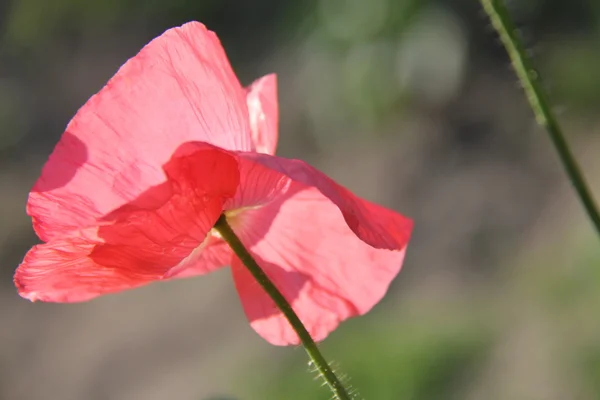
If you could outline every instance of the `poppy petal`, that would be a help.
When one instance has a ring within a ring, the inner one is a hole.
[[[318,341],[323,339],[345,319],[368,312],[385,294],[390,283],[400,270],[404,256],[406,243],[397,251],[376,249],[358,238],[345,222],[337,206],[315,188],[307,188],[296,192],[287,198],[273,202],[259,209],[249,210],[247,218],[251,223],[239,225],[236,231],[243,243],[247,245],[261,267],[291,304],[313,338]],[[236,257],[232,264],[233,277],[245,311],[253,328],[265,339],[275,345],[299,344],[298,337],[273,302]],[[377,221],[381,216],[374,212],[370,217]]]
[[[103,218],[99,227],[79,230],[76,236],[53,240],[33,248],[15,273],[15,282],[21,295],[26,298],[62,302],[87,300],[99,295],[136,287],[151,281],[166,279],[173,275],[173,268],[181,272],[187,267],[193,267],[195,274],[208,272],[217,267],[208,259],[194,257],[222,212],[224,203],[235,195],[239,181],[239,172],[236,159],[228,152],[200,143],[191,143],[180,148],[163,169],[169,180],[164,184],[152,188],[135,200],[121,207]],[[165,199],[161,205],[154,204],[161,198]]]
[[[270,74],[255,81],[248,89],[247,98],[247,102],[250,120],[250,124],[252,132],[253,150],[260,153],[275,154],[278,137],[278,112],[277,79],[275,74]]]
[[[252,193],[268,193],[272,199],[299,188],[314,188],[336,205],[341,212],[347,225],[361,240],[375,248],[393,250],[400,250],[404,249],[409,240],[413,225],[413,221],[398,213],[355,196],[349,190],[338,184],[326,175],[303,161],[256,153],[237,152],[240,169],[250,171],[242,181],[235,198],[238,207],[247,207],[255,205],[256,200],[252,198],[248,200],[239,198],[239,194],[243,192],[247,186],[246,182],[253,182]],[[277,182],[278,190],[273,189],[273,182]]]
[[[162,167],[181,144],[191,141],[204,141],[224,149],[237,150],[251,150],[252,142],[245,91],[233,72],[218,38],[199,23],[193,22],[169,30],[149,43],[134,57],[126,62],[109,82],[81,108],[70,123],[43,170],[30,195],[27,210],[33,219],[34,227],[40,238],[45,241],[67,234],[74,230],[94,225],[97,219],[138,197],[142,192],[166,180]]]
[[[123,269],[109,268],[98,264],[89,256],[96,244],[78,239],[65,239],[35,246],[27,253],[23,262],[14,275],[14,281],[20,295],[32,301],[65,302],[76,302],[85,301],[107,293],[113,293],[137,287],[160,278],[160,275],[138,273],[134,276],[124,273]]]
[[[183,260],[179,264],[172,268],[165,274],[165,278],[186,278],[205,274],[231,264],[233,253],[228,244],[221,239],[209,234],[203,243],[195,249]]]

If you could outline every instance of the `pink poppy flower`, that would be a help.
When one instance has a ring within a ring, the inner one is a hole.
[[[401,267],[413,222],[394,212],[361,199],[303,161],[274,157],[277,138],[278,112],[275,75],[264,76],[245,89],[239,83],[216,35],[199,23],[193,22],[166,31],[126,62],[101,91],[89,99],[70,122],[32,190],[26,207],[36,232],[44,243],[32,247],[16,271],[14,280],[20,295],[33,301],[77,302],[163,280],[202,275],[229,264],[243,307],[252,327],[266,340],[277,345],[298,344],[298,337],[267,295],[212,227],[223,212],[234,230],[294,308],[315,340],[322,340],[344,319],[366,313],[380,300]]]

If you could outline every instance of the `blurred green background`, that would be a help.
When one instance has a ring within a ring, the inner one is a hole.
[[[268,345],[248,327],[226,269],[202,278],[159,284],[77,305],[32,304],[16,296],[11,276],[28,248],[37,242],[24,209],[28,191],[71,116],[130,57],[162,31],[190,20],[200,20],[219,35],[243,83],[273,71],[279,75],[281,118],[279,155],[306,159],[364,197],[384,204],[416,219],[416,228],[404,267],[385,300],[368,315],[342,324],[323,344],[323,351],[363,398],[373,400],[425,400],[442,399],[531,400],[600,399],[600,248],[543,132],[537,128],[498,40],[475,0],[253,0],[170,0],[0,0],[0,318],[0,400],[191,399],[285,400],[330,398],[308,366],[302,348],[278,348]],[[593,0],[532,0],[508,2],[524,39],[541,70],[560,119],[593,187],[600,198],[600,2]]]

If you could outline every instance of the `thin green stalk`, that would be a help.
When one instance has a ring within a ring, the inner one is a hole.
[[[600,214],[578,164],[563,135],[562,130],[551,108],[546,94],[542,87],[540,75],[534,66],[516,32],[514,24],[502,0],[480,0],[483,7],[494,27],[498,33],[505,48],[510,58],[515,71],[522,85],[537,121],[548,133],[557,151],[568,176],[580,199],[591,221],[600,236]]]
[[[248,251],[227,222],[225,215],[221,215],[214,227],[220,234],[223,238],[265,291],[271,298],[282,312],[300,339],[308,355],[333,394],[335,399],[340,400],[350,400],[351,398],[345,388],[335,374],[319,350],[316,344],[295,312],[287,300],[263,271],[252,256]]]

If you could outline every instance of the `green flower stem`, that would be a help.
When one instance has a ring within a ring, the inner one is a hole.
[[[220,234],[223,238],[265,291],[271,298],[282,312],[300,339],[311,360],[337,400],[350,400],[351,398],[319,350],[316,344],[297,315],[292,308],[290,304],[263,271],[234,232],[228,223],[226,217],[222,214],[216,223],[214,227]]]
[[[600,236],[600,214],[578,164],[564,137],[563,133],[551,108],[546,94],[542,87],[540,75],[533,65],[532,61],[528,56],[507,10],[502,0],[480,0],[480,1],[492,24],[498,33],[509,56],[512,64],[526,94],[531,107],[539,124],[546,129],[557,151],[568,176],[580,199],[591,221]]]

